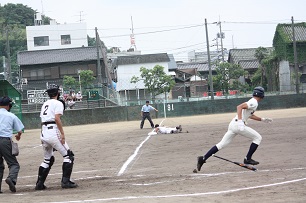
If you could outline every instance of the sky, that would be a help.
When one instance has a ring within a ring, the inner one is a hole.
[[[2,6],[8,3],[20,3],[40,12],[61,24],[66,23],[71,23],[86,22],[87,26],[87,32],[90,37],[95,37],[94,31],[95,27],[98,29],[99,36],[108,48],[113,47],[118,47],[122,50],[126,50],[131,47],[130,40],[130,35],[132,32],[132,21],[135,39],[136,49],[143,54],[166,53],[174,55],[176,61],[188,62],[188,52],[193,51],[199,52],[203,51],[207,51],[205,19],[207,20],[207,28],[209,40],[210,51],[217,51],[216,41],[217,33],[223,32],[226,38],[222,39],[223,48],[229,50],[235,48],[241,49],[245,48],[272,47],[275,30],[278,23],[291,23],[291,17],[293,16],[295,22],[306,22],[306,0],[217,0],[105,0],[7,0],[0,0]],[[219,37],[218,42],[218,49],[221,50],[221,40]],[[215,23],[221,21],[221,26]]]

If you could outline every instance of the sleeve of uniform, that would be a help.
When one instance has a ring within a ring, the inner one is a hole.
[[[246,102],[248,106],[248,109],[252,110],[256,110],[256,109],[258,105],[258,103],[256,99],[253,98],[251,99],[250,100]]]
[[[150,107],[149,105],[150,110],[155,110],[155,108],[150,105]]]
[[[59,101],[57,102],[56,103],[55,110],[55,114],[59,114],[63,115],[64,108],[63,104]]]
[[[20,131],[25,128],[24,127],[24,126],[20,119],[15,115],[14,114],[13,123],[13,129],[19,132]]]

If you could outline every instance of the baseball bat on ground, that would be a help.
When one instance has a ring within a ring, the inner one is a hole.
[[[241,163],[232,161],[218,156],[217,155],[213,155],[214,157],[227,161],[231,163],[233,163],[241,167],[254,171],[254,172],[258,170],[255,168],[255,167]]]

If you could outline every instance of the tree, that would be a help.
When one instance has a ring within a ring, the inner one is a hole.
[[[217,75],[213,76],[213,85],[215,90],[220,90],[224,92],[224,93],[228,93],[228,91],[233,85],[230,84],[230,81],[233,80],[237,80],[239,77],[244,75],[244,71],[242,67],[240,65],[228,63],[229,62],[222,62],[224,63],[220,63],[216,68]],[[235,87],[237,87],[237,83],[233,83]]]
[[[70,88],[75,89],[78,83],[74,77],[70,76],[64,76],[63,81],[63,88],[66,89]]]
[[[86,88],[87,87],[88,87],[93,85],[93,81],[96,79],[93,75],[93,71],[89,70],[82,70],[81,72],[80,70],[80,75],[81,85]]]
[[[274,50],[273,52],[272,52],[266,56],[266,57],[262,62],[266,68],[265,69],[266,78],[267,84],[267,91],[278,91],[279,89],[279,64],[280,60],[278,56],[276,54]]]
[[[155,101],[155,97],[160,94],[170,92],[171,88],[175,86],[175,82],[172,77],[173,76],[167,75],[164,71],[164,67],[159,65],[155,65],[153,69],[148,69],[144,67],[140,67],[141,76],[140,74],[141,79],[138,77],[134,76],[132,77],[130,82],[132,83],[136,83],[142,80],[144,81],[144,85],[147,89],[152,95],[152,100]]]
[[[11,68],[12,76],[17,76],[19,72],[19,68],[17,62],[17,52],[27,50],[26,31],[26,26],[30,26],[34,25],[33,17],[35,12],[33,9],[22,4],[15,4],[9,3],[4,5],[5,6],[0,5],[0,56],[4,56],[8,59],[8,54],[10,54],[11,63]],[[42,16],[45,24],[50,21],[50,17]],[[9,42],[10,50],[7,50],[7,45]],[[0,57],[0,63],[3,63],[2,57]],[[6,36],[8,33],[8,42]],[[0,67],[0,72],[3,70]],[[12,77],[13,81],[14,83],[14,77]]]
[[[270,52],[266,48],[262,47],[258,47],[255,52],[255,56],[257,59],[260,65],[260,67],[256,72],[252,79],[254,85],[260,85],[267,89],[267,91],[275,91],[279,90],[279,63],[280,59],[278,55],[277,56],[276,51]],[[258,81],[258,76],[260,76],[260,84]]]
[[[255,55],[254,55],[257,59],[260,65],[261,73],[261,80],[260,85],[262,86],[266,86],[264,85],[265,81],[266,75],[266,70],[264,62],[264,59],[266,59],[268,55],[269,54],[267,49],[263,47],[258,47],[255,52]]]
[[[9,25],[17,25],[21,28],[25,28],[25,27],[30,25],[34,25],[33,17],[35,12],[33,9],[26,6],[22,4],[16,4],[8,3],[2,7],[0,6],[0,18],[3,19],[1,26],[3,30],[3,28],[8,26]]]
[[[96,45],[96,41],[95,38],[88,37],[90,36],[88,34],[87,36],[88,46],[95,46]]]
[[[260,86],[261,84],[262,72],[261,74],[262,70],[260,69],[261,68],[257,69],[255,73],[252,75],[251,82],[252,86]]]

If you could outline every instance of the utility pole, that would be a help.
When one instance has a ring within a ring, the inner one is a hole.
[[[95,27],[96,41],[97,58],[97,67],[98,83],[100,85],[102,85],[102,79],[101,70],[100,57],[99,50],[99,46],[100,42],[99,44],[100,39],[98,34],[97,27]]]
[[[209,73],[210,89],[211,95],[211,99],[214,100],[213,84],[212,74],[211,65],[210,53],[209,46],[208,30],[207,27],[207,20],[205,17],[205,25],[206,35],[207,51],[208,61]]]
[[[6,60],[5,56],[2,56],[3,60],[3,68],[4,72],[3,70],[4,74],[4,80],[7,80],[6,75],[6,61],[4,60]]]
[[[8,61],[7,64],[7,70],[6,68],[7,72],[7,77],[6,77],[8,82],[11,83],[12,83],[11,70],[11,64],[10,49],[9,36],[8,32],[8,28],[6,26],[6,40],[7,56]]]
[[[221,46],[222,61],[223,63],[224,61],[224,55],[223,44],[223,40],[224,34],[222,32],[221,23],[220,19],[218,23],[217,23],[219,26],[220,32]]]
[[[299,94],[299,79],[298,75],[299,73],[298,64],[297,57],[296,42],[295,33],[294,24],[294,20],[293,15],[291,19],[292,21],[292,34],[293,42],[294,58],[294,62],[296,81],[295,79],[296,87],[296,93]]]

